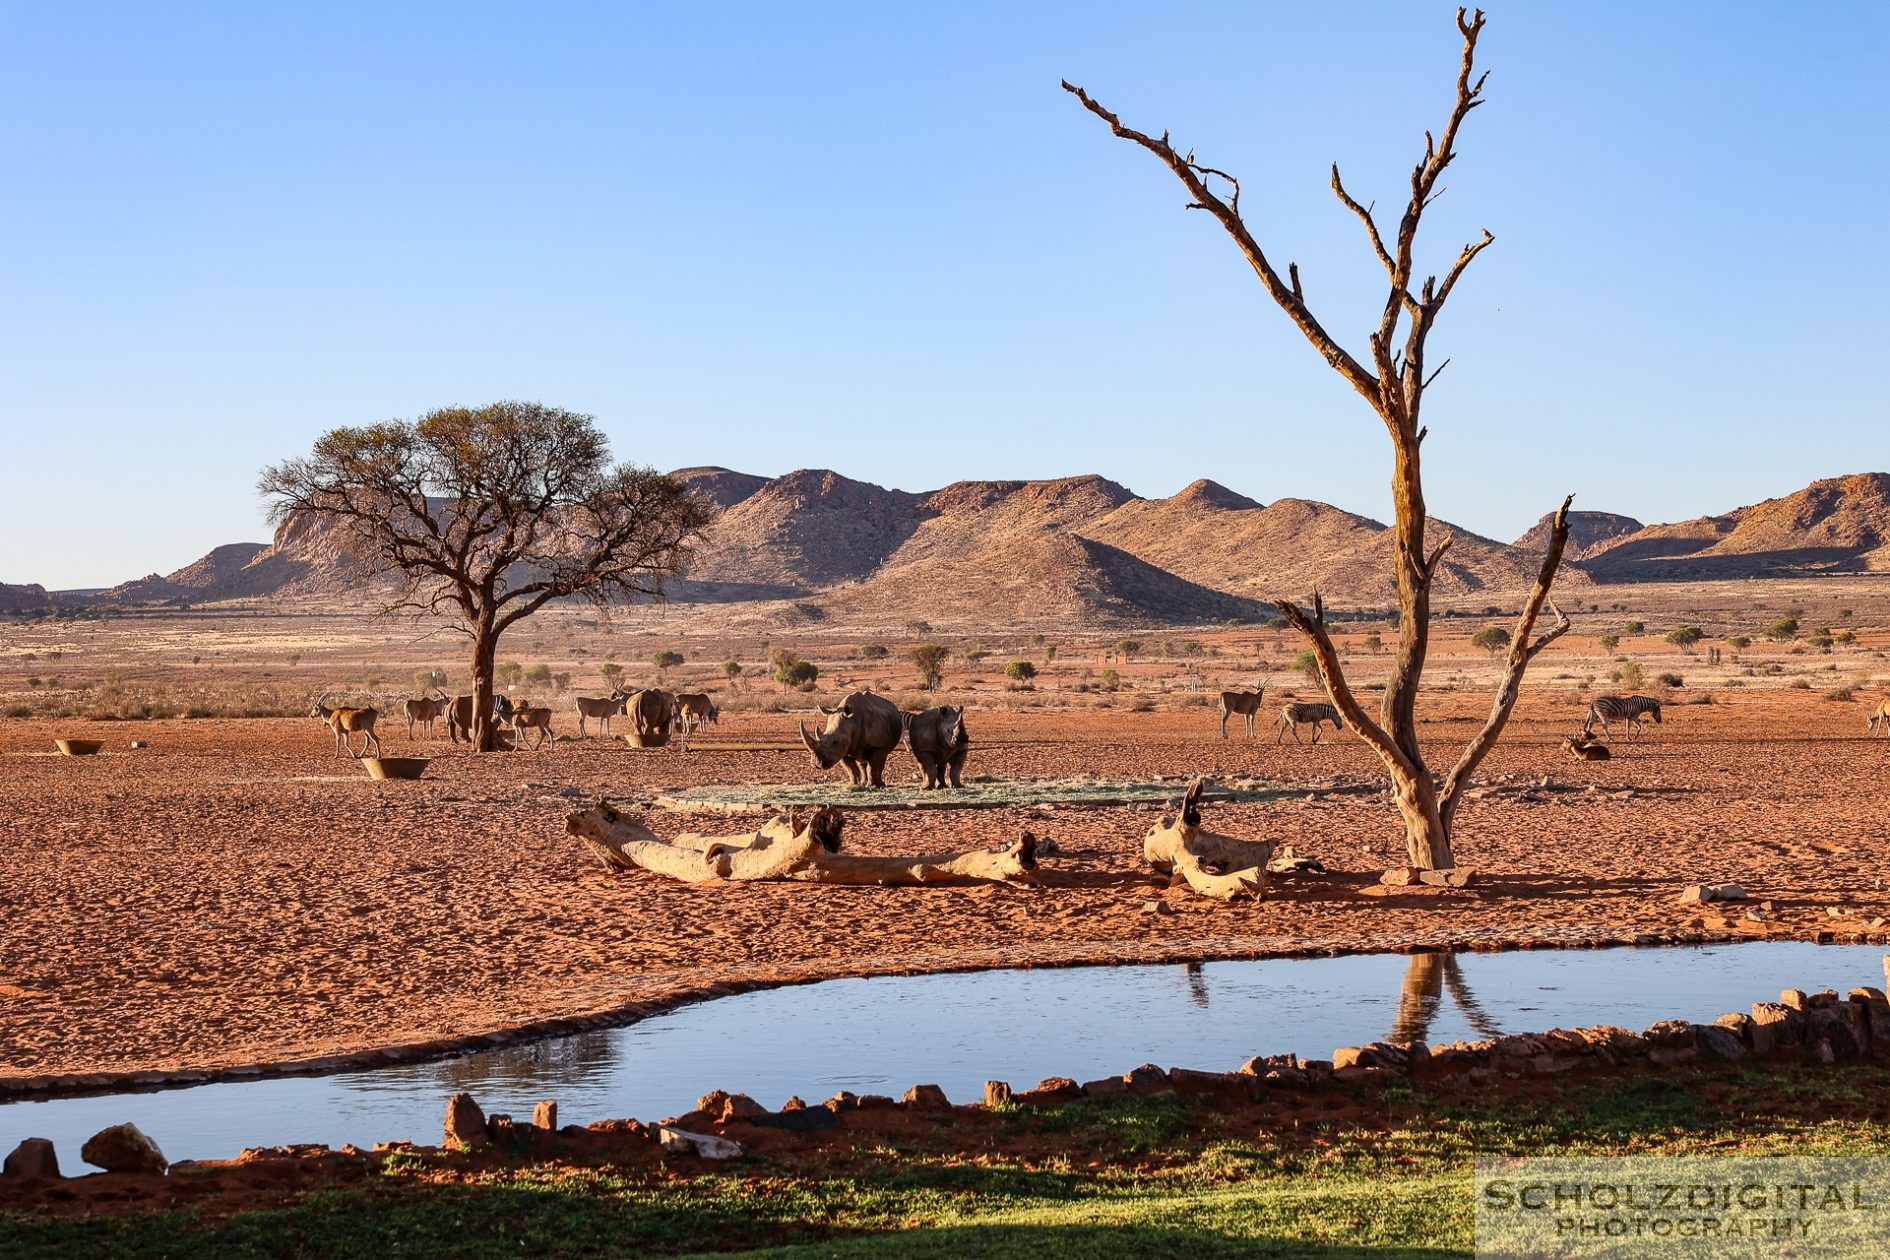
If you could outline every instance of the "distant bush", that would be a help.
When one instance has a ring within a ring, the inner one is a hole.
[[[1834,642],[1832,634],[1827,627],[1815,627],[1807,634],[1807,639],[1810,644],[1821,651],[1830,651]]]
[[[557,690],[562,691],[569,690],[572,682],[572,674],[568,672],[557,672],[552,675],[553,684]]]
[[[1507,627],[1499,625],[1488,625],[1472,636],[1471,642],[1472,646],[1483,649],[1492,656],[1509,647],[1511,640],[1511,632]]]
[[[1290,628],[1291,623],[1284,616],[1276,615],[1267,620],[1265,623],[1266,628],[1273,630],[1285,630]]]
[[[1598,644],[1605,652],[1612,653],[1618,648],[1621,641],[1620,635],[1611,632],[1602,634],[1597,640]]]
[[[1628,687],[1637,687],[1643,684],[1645,674],[1639,665],[1631,661],[1626,661],[1619,664],[1610,674],[1610,680]]]
[[[553,675],[550,665],[541,663],[528,667],[524,672],[525,681],[539,685],[548,684],[552,681]]]
[[[1752,640],[1748,635],[1736,634],[1727,637],[1725,641],[1728,645],[1736,649],[1744,649],[1750,647]]]
[[[1366,633],[1362,641],[1362,645],[1368,652],[1375,653],[1381,652],[1383,648],[1382,636],[1379,631],[1373,630]]]
[[[743,673],[743,667],[738,661],[732,659],[723,661],[721,669],[725,676],[731,680],[738,678]]]
[[[781,685],[799,688],[810,687],[817,679],[820,672],[818,667],[812,662],[796,659],[777,666],[774,675],[775,681]]]
[[[1656,681],[1660,686],[1677,689],[1685,687],[1684,678],[1676,673],[1666,672],[1657,676]]]
[[[1143,649],[1143,644],[1138,640],[1126,638],[1117,642],[1114,646],[1116,653],[1121,656],[1124,661],[1132,661]]]
[[[1099,689],[1109,692],[1116,692],[1120,687],[1120,678],[1118,672],[1112,668],[1105,668],[1100,672],[1098,685]]]
[[[1796,637],[1799,630],[1799,624],[1795,617],[1785,617],[1779,619],[1770,625],[1764,633],[1767,638],[1779,642],[1788,641]]]
[[[605,682],[613,686],[619,683],[624,673],[624,669],[622,665],[615,662],[607,661],[598,665],[598,672]]]
[[[524,674],[524,668],[522,664],[516,661],[499,662],[495,668],[495,678],[499,684],[509,687],[518,685]]]
[[[1032,680],[1037,672],[1035,666],[1027,660],[1016,660],[1009,663],[1005,668],[1005,675],[1009,678],[1020,682]]]
[[[1290,664],[1289,668],[1305,675],[1308,681],[1315,683],[1319,681],[1319,668],[1317,655],[1312,650],[1303,650],[1295,656]]]
[[[1851,702],[1856,698],[1853,688],[1847,685],[1840,685],[1822,693],[1822,699],[1834,702]]]
[[[446,670],[437,668],[415,670],[413,677],[413,682],[416,690],[423,691],[434,688],[444,688],[447,681]]]
[[[969,665],[975,665],[989,655],[989,651],[981,647],[964,650],[962,655],[965,662]]]
[[[1665,637],[1665,642],[1680,648],[1684,651],[1689,651],[1705,637],[1703,630],[1697,626],[1683,625],[1672,629]]]
[[[855,652],[855,656],[860,659],[874,660],[886,658],[889,654],[889,650],[886,646],[879,644],[866,644],[858,647]]]
[[[949,649],[943,645],[934,643],[916,645],[908,651],[908,656],[918,673],[921,687],[926,690],[936,690],[942,682],[944,665],[950,654]]]
[[[1836,643],[1842,646],[1850,646],[1855,644],[1858,636],[1851,630],[1845,629],[1837,632],[1834,637]]]
[[[1644,633],[1646,628],[1644,622],[1639,620],[1628,620],[1623,627],[1625,633],[1631,635],[1638,635]]]
[[[664,670],[685,664],[685,659],[683,655],[672,650],[662,650],[654,653],[651,658],[652,664],[659,670]]]

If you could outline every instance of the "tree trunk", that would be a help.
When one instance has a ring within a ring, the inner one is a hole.
[[[473,706],[471,742],[474,749],[482,752],[493,751],[498,745],[497,728],[493,718],[496,675],[495,663],[498,634],[488,615],[475,623],[471,668],[473,688]]]
[[[1395,764],[1388,766],[1393,780],[1394,799],[1405,826],[1408,864],[1423,870],[1447,869],[1456,866],[1447,825],[1441,813],[1436,786],[1428,769],[1420,763],[1415,774]]]
[[[605,803],[566,817],[567,828],[613,869],[644,869],[689,883],[775,880],[851,885],[909,885],[1028,880],[1035,869],[1035,840],[1028,832],[1007,848],[911,856],[873,857],[839,853],[821,843],[819,822],[774,817],[755,831],[713,838],[686,832],[670,844]]]
[[[1273,841],[1248,841],[1209,831],[1202,826],[1199,799],[1205,781],[1198,779],[1191,784],[1179,814],[1162,817],[1144,837],[1144,858],[1157,872],[1181,875],[1196,894],[1226,901],[1242,898],[1264,899],[1267,868],[1275,847]]]

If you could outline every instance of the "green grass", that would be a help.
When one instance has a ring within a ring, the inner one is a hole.
[[[828,1141],[704,1170],[557,1160],[480,1170],[438,1157],[386,1156],[348,1188],[321,1190],[288,1207],[215,1219],[175,1211],[76,1220],[0,1215],[0,1254],[14,1260],[132,1256],[247,1257],[424,1257],[716,1255],[787,1257],[1214,1257],[1438,1257],[1470,1254],[1472,1165],[1478,1155],[1729,1154],[1890,1155],[1890,1072],[1872,1065],[1840,1072],[1781,1063],[1566,1082],[1538,1097],[1499,1098],[1478,1090],[1396,1082],[1318,1094],[1271,1094],[1260,1105],[1230,1110],[1172,1095],[1094,1099],[1041,1108],[1017,1104],[895,1133],[865,1128],[840,1131]]]

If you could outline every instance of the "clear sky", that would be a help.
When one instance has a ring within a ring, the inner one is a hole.
[[[218,543],[268,538],[252,485],[261,465],[304,451],[323,428],[511,397],[596,413],[620,456],[664,468],[712,462],[768,475],[814,465],[913,491],[961,479],[1102,474],[1162,496],[1205,474],[1257,498],[1314,497],[1383,519],[1388,511],[1388,444],[1376,421],[1270,304],[1219,229],[1149,155],[1113,137],[1057,85],[1068,76],[1144,130],[1162,131],[1244,180],[1243,209],[1277,261],[1299,261],[1311,303],[1356,351],[1383,296],[1360,229],[1325,186],[1335,158],[1355,195],[1394,214],[1426,129],[1442,122],[1459,51],[1450,5],[1426,3],[1056,4],[164,4],[0,0],[0,580],[91,587],[183,565]],[[1427,400],[1432,510],[1478,532],[1511,539],[1571,490],[1578,506],[1674,520],[1786,493],[1817,477],[1890,466],[1884,368],[1890,331],[1890,4],[1494,3],[1481,48],[1489,103],[1472,115],[1420,251],[1439,271],[1486,225],[1497,237],[1455,292],[1431,353],[1454,360]]]

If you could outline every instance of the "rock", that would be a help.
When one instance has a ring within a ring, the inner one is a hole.
[[[1781,1004],[1773,1003],[1755,1003],[1751,1009],[1752,1025],[1750,1029],[1753,1053],[1757,1055],[1764,1055],[1789,1045],[1799,1044],[1802,1040],[1803,1019],[1797,1012]]]
[[[518,1127],[509,1114],[497,1113],[487,1118],[486,1129],[487,1137],[495,1144],[501,1146],[510,1146],[517,1136]]]
[[[1121,1076],[1112,1076],[1084,1083],[1081,1087],[1083,1094],[1090,1097],[1118,1095],[1126,1093],[1128,1087]]]
[[[89,1138],[81,1147],[81,1156],[84,1161],[111,1172],[147,1173],[161,1175],[168,1171],[168,1162],[156,1144],[133,1124],[125,1123],[106,1128]]]
[[[767,1109],[743,1092],[725,1095],[717,1120],[724,1122],[767,1114]]]
[[[1781,992],[1779,1000],[1780,1004],[1790,1009],[1803,1012],[1808,1006],[1807,996],[1802,990],[1788,989]]]
[[[1404,1071],[1408,1069],[1411,1057],[1407,1049],[1387,1043],[1376,1042],[1360,1047],[1346,1047],[1335,1050],[1332,1062],[1335,1069],[1359,1067]]]
[[[984,1106],[993,1107],[1010,1102],[1012,1096],[1012,1091],[1010,1085],[1002,1081],[990,1080],[985,1083],[984,1090]]]
[[[488,1141],[486,1119],[481,1108],[469,1093],[458,1093],[449,1100],[445,1115],[443,1146],[461,1146],[470,1148],[482,1146]]]
[[[662,1125],[657,1128],[658,1143],[665,1152],[694,1155],[701,1158],[718,1160],[740,1158],[744,1151],[737,1142],[718,1136],[688,1132],[668,1125]]]
[[[1890,1003],[1883,991],[1874,988],[1860,987],[1849,990],[1849,1003],[1858,1008],[1863,1018],[1864,1027],[1871,1041],[1890,1043]]]
[[[552,1131],[557,1130],[558,1103],[554,1100],[542,1100],[535,1105],[533,1116],[533,1125],[541,1130]]]
[[[1153,899],[1144,902],[1142,908],[1144,913],[1161,915],[1173,913],[1172,908],[1162,901]]]
[[[1721,1025],[1701,1025],[1695,1030],[1699,1049],[1714,1057],[1730,1060],[1742,1059],[1748,1055],[1747,1047],[1739,1036]]]
[[[1175,1067],[1168,1070],[1169,1082],[1178,1088],[1209,1089],[1221,1087],[1238,1081],[1240,1077],[1234,1073],[1217,1072]]]
[[[952,1106],[942,1088],[935,1084],[918,1084],[907,1090],[904,1096],[904,1102],[911,1107],[928,1110],[946,1110]]]
[[[838,1092],[821,1105],[831,1112],[837,1113],[858,1109],[859,1097],[848,1091],[843,1090]]]
[[[1419,873],[1419,880],[1426,885],[1456,888],[1469,887],[1474,880],[1474,871],[1469,868],[1460,867],[1425,871]]]
[[[1831,1064],[1835,1062],[1837,1057],[1831,1042],[1826,1040],[1821,1040],[1816,1043],[1814,1054],[1817,1061],[1822,1064]]]
[[[1153,1064],[1144,1064],[1133,1069],[1122,1077],[1128,1087],[1149,1087],[1167,1085],[1168,1079],[1165,1070]]]
[[[1296,1054],[1288,1054],[1256,1056],[1246,1061],[1239,1069],[1240,1074],[1251,1076],[1263,1076],[1267,1071],[1286,1068],[1297,1069],[1299,1060]]]
[[[1711,887],[1711,891],[1713,895],[1711,899],[1717,901],[1743,901],[1748,899],[1748,893],[1741,885],[1734,883],[1727,883]]]
[[[1419,882],[1422,874],[1417,868],[1407,866],[1388,869],[1381,876],[1379,884],[1389,886],[1408,886]]]
[[[53,1142],[43,1138],[26,1138],[6,1158],[0,1168],[0,1175],[28,1180],[44,1180],[59,1179],[61,1175]]]
[[[1067,1077],[1051,1077],[1043,1080],[1033,1090],[1028,1091],[1034,1101],[1050,1101],[1074,1099],[1081,1096],[1081,1089],[1077,1082]]]
[[[797,1095],[788,1098],[781,1108],[782,1112],[795,1111],[807,1109],[807,1104]]]
[[[134,740],[130,742],[129,747],[134,750],[143,750],[149,747],[148,742],[143,740]]]

